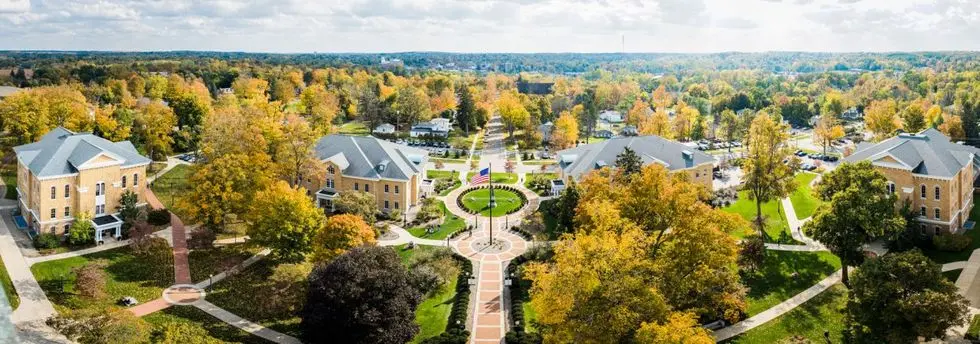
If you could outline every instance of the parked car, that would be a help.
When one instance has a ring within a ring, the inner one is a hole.
[[[836,156],[826,155],[827,156],[823,156],[822,160],[824,161],[831,162],[835,162],[839,160],[840,159]]]
[[[798,150],[793,154],[799,157],[802,157],[807,155],[807,153],[802,150]]]

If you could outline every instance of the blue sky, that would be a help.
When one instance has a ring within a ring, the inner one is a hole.
[[[253,0],[0,0],[0,49],[111,50],[203,50],[285,52],[386,52],[409,51],[497,52],[655,52],[782,51],[881,51],[980,50],[980,0],[517,0]]]

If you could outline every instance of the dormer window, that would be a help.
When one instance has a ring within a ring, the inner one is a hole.
[[[332,166],[328,166],[327,170],[328,174],[335,174],[335,168]]]

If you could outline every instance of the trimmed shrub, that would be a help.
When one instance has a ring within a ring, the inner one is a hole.
[[[956,252],[961,251],[971,246],[972,242],[972,238],[962,234],[947,234],[943,235],[935,235],[932,240],[936,249],[943,251]]]
[[[148,212],[147,217],[147,222],[153,225],[158,226],[166,225],[170,224],[171,217],[169,210],[165,209],[155,209]]]
[[[34,238],[34,244],[35,248],[43,250],[57,248],[60,244],[60,240],[58,236],[54,234],[50,233],[41,233]]]

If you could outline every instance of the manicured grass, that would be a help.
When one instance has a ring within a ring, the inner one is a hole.
[[[178,165],[154,181],[151,188],[156,196],[165,207],[182,218],[186,218],[186,215],[182,213],[176,205],[180,204],[182,199],[190,192],[192,187],[188,182],[189,178],[195,169],[191,166],[185,165]]]
[[[427,170],[426,173],[426,178],[433,179],[445,179],[452,178],[454,172],[450,171],[438,170]]]
[[[466,163],[466,159],[454,159],[438,158],[430,157],[429,161],[433,162],[440,161],[444,163],[448,163],[461,164]]]
[[[980,314],[974,315],[971,319],[969,327],[965,337],[969,339],[977,339],[980,334]]]
[[[188,256],[192,282],[200,282],[208,279],[211,275],[215,275],[228,270],[252,256],[262,249],[246,244],[237,244],[205,249],[200,249],[191,251]]]
[[[954,283],[956,282],[963,270],[961,269],[956,269],[958,270],[954,270],[943,272],[942,274],[949,280]]]
[[[798,219],[804,219],[810,217],[822,202],[821,200],[814,195],[810,186],[810,182],[817,177],[817,174],[806,172],[801,172],[796,175],[795,178],[797,185],[796,190],[789,196],[792,203]]]
[[[551,190],[534,190],[531,186],[531,182],[536,178],[540,178],[537,176],[543,176],[550,180],[559,178],[557,173],[536,173],[532,174],[528,174],[525,176],[524,185],[525,187],[534,191],[540,195],[548,194]]]
[[[3,290],[6,297],[13,311],[19,306],[20,300],[12,282],[12,280],[2,260],[0,260],[0,285],[2,285]]]
[[[167,166],[167,163],[163,162],[151,162],[149,166],[147,168],[147,175],[152,176],[163,169]]]
[[[795,242],[792,237],[782,209],[781,201],[775,200],[762,204],[762,213],[765,220],[765,231],[767,235],[766,242],[778,242],[782,233],[786,233],[786,237],[789,238],[785,243]],[[754,223],[756,215],[756,206],[755,201],[750,200],[747,191],[739,191],[739,200],[728,207],[722,208],[723,211],[738,214],[751,223]],[[734,237],[741,238],[752,233],[753,229],[749,228],[749,232],[733,233]]]
[[[370,129],[364,123],[356,121],[351,121],[340,126],[338,130],[338,134],[353,135],[366,136],[370,134]]]
[[[536,332],[537,330],[535,326],[537,321],[535,321],[537,316],[531,301],[527,299],[522,305],[524,316],[525,322],[524,327],[526,332]]]
[[[513,184],[517,183],[518,177],[517,173],[497,172],[491,172],[491,179],[493,183],[508,184]],[[468,173],[466,179],[468,182],[478,171],[472,171]]]
[[[526,160],[521,162],[526,165],[544,165],[546,164],[551,165],[556,164],[556,160]]]
[[[423,340],[428,338],[437,336],[445,331],[456,292],[457,278],[453,277],[449,283],[437,292],[423,301],[416,310],[416,317],[415,322],[420,326],[420,331],[410,343],[419,343]]]
[[[48,297],[58,310],[111,306],[122,297],[132,296],[142,303],[161,297],[163,290],[174,283],[173,258],[172,254],[161,254],[148,258],[137,256],[131,252],[128,246],[87,255],[39,263],[32,266],[31,270]],[[93,300],[74,295],[74,275],[71,270],[95,259],[105,259],[108,263],[107,268],[106,297]]]
[[[800,252],[767,250],[763,266],[758,271],[751,273],[744,272],[741,274],[744,285],[748,288],[747,295],[747,310],[749,317],[758,314],[812,286],[842,267],[839,258],[828,252]]]
[[[17,190],[16,192],[17,182],[16,167],[12,166],[0,166],[0,178],[6,186],[4,198],[13,200],[17,199]]]
[[[444,239],[454,232],[467,226],[464,220],[449,212],[448,212],[444,203],[440,201],[439,204],[441,209],[446,216],[442,225],[438,227],[436,232],[430,234],[426,234],[426,227],[414,227],[407,230],[414,236],[420,238],[438,240]]]
[[[521,199],[517,193],[512,191],[494,188],[494,197],[496,202],[496,206],[492,208],[489,207],[490,199],[490,189],[479,189],[468,192],[460,196],[463,198],[462,202],[464,207],[472,211],[478,212],[484,216],[492,216],[494,217],[506,215],[513,210],[521,207],[522,203]]]
[[[277,264],[269,259],[262,259],[244,270],[219,282],[214,284],[206,297],[208,301],[222,308],[243,318],[295,337],[301,337],[299,312],[303,305],[292,305],[295,311],[291,312],[284,307],[274,308],[264,306],[262,298],[274,295],[273,286],[269,281]]]
[[[847,300],[847,290],[842,284],[838,284],[789,312],[775,319],[727,341],[725,343],[738,344],[760,344],[783,343],[795,336],[803,337],[814,343],[825,343],[824,331],[829,331],[831,343],[841,343],[844,326],[844,310]]]
[[[980,248],[980,228],[976,228],[966,231],[964,234],[971,237],[972,241],[971,245],[962,251],[956,252],[941,251],[930,246],[922,249],[923,254],[930,258],[937,263],[942,264],[953,262],[968,260],[970,256],[975,249]],[[972,221],[980,221],[980,207],[974,206],[970,213],[969,219]],[[980,193],[974,193],[975,200],[980,194]]]
[[[399,256],[403,264],[409,264],[413,256],[422,252],[441,250],[446,248],[441,247],[425,245],[417,245],[412,249],[408,249],[408,244],[404,244],[392,247],[396,252]]]
[[[175,306],[141,317],[154,327],[155,336],[159,336],[167,324],[180,323],[188,324],[195,327],[199,327],[203,329],[208,333],[208,337],[199,339],[203,340],[211,340],[230,343],[261,344],[265,344],[270,343],[258,336],[254,336],[231,325],[217,319],[195,307],[181,306]],[[159,342],[160,338],[155,338],[152,342]]]

